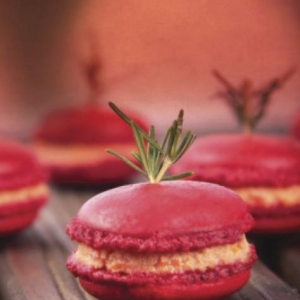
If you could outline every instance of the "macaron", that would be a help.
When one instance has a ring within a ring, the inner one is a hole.
[[[300,140],[300,114],[299,112],[296,116],[291,129],[292,134],[296,139]]]
[[[45,204],[48,194],[48,190],[45,181],[46,176],[33,153],[24,146],[15,142],[1,139],[0,142],[0,236],[11,234],[19,231],[30,225],[36,218],[40,210]]]
[[[194,170],[194,174],[190,178],[191,180],[213,182],[231,188],[241,196],[248,206],[250,212],[256,221],[252,231],[266,233],[278,233],[300,229],[300,144],[291,138],[277,136],[253,134],[221,134],[217,135],[209,135],[199,138],[183,158],[170,169],[171,173],[179,172],[190,168]]]
[[[78,247],[67,260],[67,267],[79,280],[83,288],[95,297],[105,300],[132,299],[158,299],[162,300],[173,299],[197,300],[210,299],[219,299],[235,292],[245,285],[249,278],[251,267],[256,258],[255,248],[246,241],[245,234],[253,225],[253,219],[249,213],[245,204],[238,195],[229,189],[213,184],[181,180],[176,181],[165,181],[158,183],[142,183],[123,186],[102,193],[87,201],[67,226],[67,234],[78,243]]]
[[[96,105],[89,104],[83,106],[63,109],[53,112],[46,116],[37,129],[33,136],[32,146],[42,164],[48,169],[52,181],[56,183],[91,185],[96,185],[108,183],[114,183],[127,180],[135,171],[120,161],[120,160],[105,152],[105,148],[113,148],[124,156],[130,158],[131,156],[131,151],[135,149],[131,128],[110,110]],[[132,115],[133,119],[142,126],[144,123],[139,116]]]

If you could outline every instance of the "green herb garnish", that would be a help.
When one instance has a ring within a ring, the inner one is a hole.
[[[270,101],[272,93],[276,90],[280,89],[287,80],[296,72],[296,68],[292,68],[281,76],[272,80],[265,86],[259,89],[255,89],[252,81],[248,79],[244,80],[239,87],[235,87],[218,71],[214,69],[213,74],[217,80],[223,84],[226,90],[218,93],[217,96],[224,99],[233,110],[240,124],[243,131],[248,133],[253,131],[257,124],[265,114],[266,108]]]
[[[127,124],[131,126],[137,147],[137,152],[133,151],[132,156],[136,159],[140,166],[136,165],[127,158],[110,149],[106,149],[107,152],[117,157],[126,163],[145,177],[152,183],[157,183],[163,180],[173,180],[187,177],[193,174],[193,172],[187,172],[170,176],[164,176],[169,167],[176,162],[177,162],[193,143],[196,137],[190,130],[183,137],[182,130],[184,110],[180,110],[177,119],[173,121],[172,126],[167,131],[161,145],[157,143],[155,130],[154,126],[150,126],[149,133],[145,132],[139,125],[127,116],[114,104],[110,101],[109,105]]]

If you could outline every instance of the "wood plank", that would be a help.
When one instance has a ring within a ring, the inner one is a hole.
[[[52,189],[50,200],[48,206],[42,212],[37,222],[30,228],[21,233],[15,237],[3,239],[0,243],[0,297],[4,300],[90,300],[94,298],[86,294],[81,288],[78,283],[65,267],[67,256],[71,253],[76,245],[65,235],[65,226],[76,213],[83,203],[100,190],[94,190]],[[296,290],[291,288],[272,273],[262,263],[258,262],[253,269],[250,281],[242,290],[228,298],[227,300],[300,300],[300,297]]]
[[[0,256],[0,264],[1,276],[0,283],[3,299],[28,299],[32,300],[43,299],[75,300],[80,299],[93,299],[82,292],[75,279],[70,274],[65,266],[66,259],[74,247],[73,243],[66,238],[61,227],[57,227],[56,222],[52,216],[47,216],[48,212],[46,211],[42,214],[42,218],[31,229],[27,230],[15,238],[9,239],[1,245]]]
[[[281,276],[291,285],[296,288],[300,291],[300,237],[299,232],[288,236],[281,240],[277,247],[281,251],[278,251],[277,258],[277,265],[276,267]]]
[[[256,237],[253,241],[257,246],[258,252],[263,260],[274,272],[278,273],[280,277],[293,287],[300,291],[300,236],[298,231],[294,233],[284,234],[271,237]]]
[[[0,267],[1,273],[6,275],[1,277],[0,284],[2,288],[3,299],[71,299],[93,299],[82,291],[77,282],[65,267],[67,257],[71,252],[75,246],[66,235],[64,228],[71,218],[82,204],[76,200],[85,201],[84,193],[79,194],[81,197],[75,197],[73,192],[68,192],[66,197],[58,197],[56,191],[53,189],[47,208],[43,210],[38,221],[29,229],[20,234],[14,238],[7,239],[1,244],[0,251]],[[11,289],[12,285],[15,289]]]
[[[251,278],[246,286],[240,291],[231,297],[230,300],[254,300],[258,299],[271,300],[293,300],[300,299],[300,296],[296,289],[291,288],[291,287],[280,279],[259,261],[257,261],[254,266],[252,270]]]
[[[281,275],[290,285],[295,287],[296,288],[300,291],[300,247],[291,247],[284,249],[279,258],[279,271]]]

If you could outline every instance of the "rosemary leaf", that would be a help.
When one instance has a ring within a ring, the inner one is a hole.
[[[140,131],[140,133],[145,140],[146,140],[155,148],[159,151],[162,152],[162,150],[158,143],[153,139],[147,135],[144,131]]]
[[[164,156],[161,152],[157,151],[156,150],[153,154],[153,157],[151,158],[152,162],[152,167],[153,175],[156,179],[158,172],[159,174],[160,165],[161,167],[164,157]]]
[[[183,151],[184,146],[185,146],[192,135],[191,131],[188,131],[182,140],[182,141],[179,147],[178,147],[176,156]]]
[[[114,103],[110,102],[108,103],[112,110],[122,119],[129,125],[131,125],[131,119],[124,114]]]
[[[188,177],[192,175],[194,173],[191,171],[183,173],[181,173],[176,175],[166,176],[162,178],[162,181],[167,181],[180,179]]]
[[[172,127],[170,129],[170,133],[167,145],[166,154],[168,157],[172,157],[173,147],[175,138],[177,133],[178,122],[176,119],[173,123]]]
[[[141,164],[142,164],[140,155],[134,151],[131,152],[131,153],[134,158]]]
[[[147,154],[148,158],[148,164],[149,170],[151,174],[155,174],[155,170],[156,168],[155,163],[156,165],[155,159],[157,155],[159,152],[151,143],[148,143],[147,151],[148,150]],[[155,130],[154,126],[150,126],[149,135],[151,139],[155,140]]]
[[[160,148],[162,148],[162,152],[164,152],[165,147],[167,144],[169,137],[171,133],[171,129],[169,128],[167,131],[167,132],[164,138],[162,143],[162,147]]]
[[[131,121],[131,125],[139,153],[141,159],[141,163],[145,170],[147,174],[150,174],[149,171],[148,161],[145,147],[143,137],[142,137],[138,127],[133,121]]]
[[[147,151],[147,155],[151,157],[153,154],[155,150],[155,146],[154,148],[153,144],[149,143],[147,149],[148,147]],[[155,130],[154,126],[150,126],[149,135],[152,140],[155,140]]]
[[[108,153],[109,153],[115,156],[120,159],[134,169],[138,172],[142,174],[143,176],[147,177],[147,173],[136,165],[130,161],[130,160],[114,151],[110,149],[108,149],[104,150]]]
[[[192,144],[195,140],[196,139],[196,135],[191,135],[186,143],[183,147],[180,153],[179,151],[173,161],[173,163],[177,162],[188,149]]]
[[[109,101],[109,105],[115,113],[129,125],[131,126],[131,123],[135,121],[132,120],[121,111],[114,103],[110,102]],[[147,135],[147,134],[139,125],[135,123],[140,133],[150,144],[158,149],[161,149],[157,142]]]
[[[173,145],[172,156],[172,157],[175,156],[176,151],[179,140],[180,142],[182,132],[182,128],[184,112],[183,110],[180,110],[179,114],[177,118],[177,125],[175,137]]]
[[[177,120],[178,122],[178,126],[179,126],[181,131],[182,131],[183,119],[184,115],[184,111],[182,108],[179,112]]]

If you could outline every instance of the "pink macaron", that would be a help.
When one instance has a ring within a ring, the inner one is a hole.
[[[48,169],[52,181],[56,183],[76,184],[85,185],[95,185],[125,181],[134,174],[133,170],[118,159],[105,152],[105,148],[113,148],[123,155],[131,159],[131,151],[135,149],[134,141],[130,127],[123,122],[120,118],[111,111],[96,105],[89,104],[84,106],[64,109],[52,112],[45,118],[35,132],[33,138],[32,146],[35,151],[42,164]],[[143,127],[144,123],[139,116],[133,114],[133,118]]]
[[[200,181],[205,181],[219,184],[231,188],[243,197],[256,221],[254,232],[282,232],[300,229],[300,144],[291,138],[267,135],[251,134],[220,134],[218,135],[210,135],[199,138],[185,156],[176,164],[172,168],[170,172],[174,173],[189,169],[195,172],[189,179]]]
[[[17,232],[29,226],[36,218],[40,210],[45,204],[48,194],[48,190],[45,181],[45,174],[33,153],[24,146],[14,142],[2,139],[0,142],[0,236]]]
[[[300,113],[298,113],[295,118],[291,129],[292,134],[296,139],[300,140]]]
[[[99,194],[85,203],[67,227],[67,234],[80,245],[68,259],[67,267],[79,280],[84,289],[97,298],[105,300],[138,299],[146,300],[155,299],[165,300],[178,299],[219,299],[233,293],[245,285],[249,278],[251,267],[256,258],[255,249],[246,241],[245,234],[253,225],[253,219],[248,212],[245,204],[237,194],[226,188],[212,184],[181,180],[172,182],[150,183],[135,184],[121,187]]]

